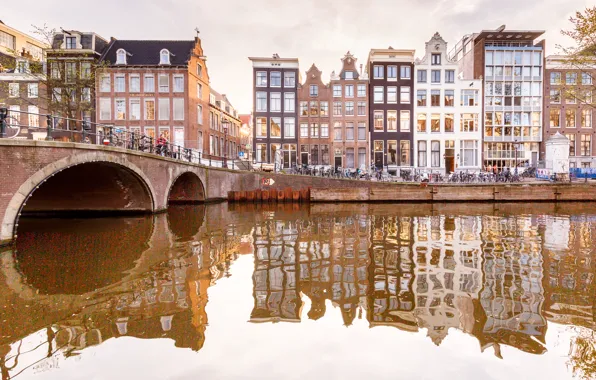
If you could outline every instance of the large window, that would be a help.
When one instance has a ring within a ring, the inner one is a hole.
[[[317,123],[311,123],[310,126],[311,127],[310,136],[312,138],[318,138],[319,136],[319,124]]]
[[[417,73],[417,82],[420,83],[426,83],[427,81],[427,70],[418,70]]]
[[[65,48],[68,49],[76,49],[76,37],[70,36],[72,37],[68,37],[68,35],[65,39]]]
[[[550,92],[550,102],[553,104],[560,104],[561,102],[561,90],[559,89],[551,89]]]
[[[387,165],[396,165],[397,163],[397,141],[395,140],[388,140],[387,143]]]
[[[273,112],[281,112],[281,93],[277,92],[273,92],[271,93],[270,94],[270,111]]]
[[[158,99],[158,116],[159,120],[169,120],[170,118],[170,99],[168,98],[162,98]]]
[[[277,117],[274,117],[270,118],[270,137],[273,138],[280,138],[281,136],[281,118]]]
[[[270,87],[281,87],[281,72],[277,71],[274,71],[270,72]]]
[[[557,85],[561,84],[561,73],[559,72],[551,72],[550,75],[550,84],[553,85]]]
[[[16,37],[3,31],[0,31],[0,46],[4,47],[10,50],[15,51],[16,49]]]
[[[318,85],[310,85],[310,89],[309,93],[311,97],[317,97],[318,95]]]
[[[374,89],[374,103],[383,103],[384,101],[384,87],[380,86],[375,86]]]
[[[417,90],[417,106],[426,106],[427,104],[427,91],[425,90]]]
[[[130,101],[130,120],[140,120],[141,115],[140,110],[140,99],[138,98],[131,98]]]
[[[295,136],[295,118],[291,117],[287,118],[284,118],[284,137],[287,138],[294,138]]]
[[[400,113],[400,131],[403,132],[408,132],[411,130],[410,125],[410,111],[408,110],[402,110]]]
[[[431,141],[431,167],[440,167],[440,141]]]
[[[591,85],[592,83],[592,78],[591,74],[587,73],[582,73],[582,85]]]
[[[454,132],[454,115],[452,114],[445,114],[444,118],[445,128],[445,132]]]
[[[334,125],[334,140],[337,141],[341,141],[342,139],[342,126],[341,122],[335,122]]]
[[[342,86],[340,85],[333,85],[333,97],[341,97],[342,95]]]
[[[427,130],[427,115],[424,113],[419,113],[417,116],[417,132],[421,133],[425,133]]]
[[[144,119],[147,120],[155,120],[155,100],[153,99],[144,99],[144,112],[145,116]]]
[[[313,117],[319,116],[319,106],[317,101],[310,101],[310,116],[315,116]]]
[[[346,101],[345,104],[345,115],[348,116],[354,116],[354,102],[352,101]]]
[[[320,134],[321,138],[328,138],[329,136],[329,124],[327,123],[321,123],[320,128]]]
[[[260,71],[256,73],[256,87],[267,87],[267,72],[264,71]]]
[[[479,91],[477,90],[462,90],[461,95],[461,106],[476,106],[478,105],[478,101]]]
[[[354,135],[354,123],[352,122],[346,122],[346,140],[353,141],[355,136]]]
[[[400,103],[403,104],[410,104],[411,102],[411,88],[408,86],[401,86],[400,89]]]
[[[178,97],[173,99],[173,119],[176,120],[184,120],[185,109],[184,104],[184,98]]]
[[[340,101],[335,101],[333,104],[333,116],[341,116],[342,114],[342,102]]]
[[[569,135],[565,135],[568,139],[570,143],[569,144],[569,155],[572,156],[576,156],[576,143],[575,134],[567,134]]]
[[[445,73],[445,83],[454,83],[455,81],[455,71],[453,70],[446,70]]]
[[[550,112],[550,128],[560,128],[561,123],[560,122],[560,109],[551,109]]]
[[[327,101],[321,101],[320,104],[320,116],[329,116],[329,105]]]
[[[388,110],[387,113],[387,131],[390,132],[396,132],[397,130],[397,111],[393,110]]]
[[[126,101],[123,99],[116,99],[115,102],[115,115],[117,120],[126,120]]]
[[[478,114],[474,113],[463,113],[460,117],[460,128],[461,132],[477,132],[478,130]]]
[[[431,83],[440,83],[441,81],[441,71],[439,70],[432,70],[431,73]]]
[[[373,68],[373,78],[376,79],[384,79],[384,66],[380,65],[375,65]]]
[[[295,112],[295,93],[291,92],[288,92],[284,93],[284,112]]]
[[[591,156],[591,135],[583,134],[582,133],[580,140],[580,155],[583,156]]]
[[[358,116],[365,116],[366,114],[366,102],[364,101],[358,101],[357,108],[358,106],[358,108],[357,112]]]
[[[295,72],[284,72],[284,87],[293,88],[295,87]]]
[[[300,116],[308,116],[308,101],[301,101],[300,104]]]
[[[159,92],[169,92],[169,75],[165,74],[160,74],[158,78],[159,83]]]
[[[427,165],[427,141],[418,141],[418,166],[421,167],[426,167]]]
[[[434,53],[432,54],[431,55],[431,64],[434,65],[441,65],[441,54],[439,53]]]
[[[256,161],[259,162],[267,162],[267,144],[256,144]]]
[[[375,110],[374,113],[374,131],[384,131],[384,112],[381,110]]]
[[[357,89],[357,96],[360,97],[366,97],[366,85],[364,84],[358,84]]]
[[[366,140],[366,136],[367,132],[366,127],[366,123],[364,122],[359,122],[358,125],[358,140],[362,140],[360,141]]]
[[[460,143],[460,165],[464,167],[473,167],[478,166],[478,140],[462,140]]]
[[[308,138],[308,123],[301,123],[300,126],[300,137],[307,138]]]
[[[31,98],[37,98],[39,94],[39,84],[37,83],[29,83],[28,86],[28,97]],[[90,93],[89,95],[89,102],[90,100]]]
[[[14,98],[18,97],[20,92],[20,87],[19,83],[13,82],[14,83],[9,83],[8,89],[9,97]]]
[[[110,98],[100,98],[99,101],[99,108],[100,112],[99,119],[102,120],[111,120],[111,103]]]
[[[400,143],[400,165],[403,166],[410,166],[410,141],[408,140],[401,140]]]
[[[387,80],[390,81],[397,81],[397,66],[393,65],[389,65],[391,66],[387,66]]]
[[[180,75],[174,75],[173,78],[173,92],[184,92],[184,77]]]
[[[431,106],[434,107],[439,107],[440,105],[440,90],[431,90]]]
[[[441,115],[439,114],[431,114],[431,132],[436,133],[440,132],[440,123]]]
[[[346,85],[345,88],[345,97],[349,97],[350,98],[354,97],[354,85]]]
[[[397,87],[395,86],[388,86],[387,89],[387,103],[397,103]]]
[[[565,113],[565,119],[566,123],[565,124],[566,128],[575,128],[576,126],[576,113],[575,109],[567,109]]]
[[[409,66],[403,65],[401,66],[400,67],[400,79],[408,80],[411,79],[411,67]]]
[[[155,79],[154,75],[145,75],[144,78],[144,83],[143,87],[144,92],[148,92],[151,93],[155,92]],[[200,94],[198,94],[199,99],[200,98]]]
[[[566,72],[566,84],[569,85],[576,85],[577,83],[577,73],[573,72],[573,73],[568,72],[567,74]]]
[[[446,90],[444,91],[445,97],[445,104],[443,104],[447,107],[453,107],[454,105],[454,90]]]
[[[584,109],[580,112],[582,112],[582,117],[581,124],[582,128],[591,128],[592,126],[592,110],[590,109]]]
[[[267,110],[267,93],[265,92],[256,92],[256,112],[266,112]]]

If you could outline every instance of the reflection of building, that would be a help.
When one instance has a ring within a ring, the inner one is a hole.
[[[426,328],[433,342],[438,345],[446,337],[449,328],[458,328],[468,333],[472,332],[474,324],[474,304],[478,299],[478,294],[482,286],[482,253],[480,235],[482,228],[482,218],[476,216],[462,217],[433,216],[415,218],[414,233],[415,240],[414,247],[416,266],[416,283],[414,289],[416,296],[416,308],[414,312],[419,327]]]
[[[485,318],[481,330],[476,330],[474,335],[479,339],[483,349],[493,345],[498,355],[500,343],[514,346],[526,352],[541,353],[545,351],[544,347],[546,328],[546,320],[541,314],[544,298],[542,260],[542,240],[537,231],[536,220],[526,216],[514,216],[510,217],[483,217],[482,239],[484,258],[483,267],[484,277],[484,284],[480,297],[481,313]]]

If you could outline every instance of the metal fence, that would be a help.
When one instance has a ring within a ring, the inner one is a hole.
[[[11,139],[21,139],[55,141],[64,141],[118,147],[130,150],[147,153],[182,161],[213,167],[226,168],[236,170],[247,170],[251,166],[245,161],[235,157],[231,158],[206,154],[199,150],[185,147],[181,145],[174,144],[161,137],[148,136],[139,132],[129,131],[122,127],[93,123],[89,121],[45,114],[40,114],[23,111],[9,110],[5,108],[0,108],[0,138]],[[21,117],[15,117],[14,113],[21,115],[27,114],[30,121],[34,117],[39,122],[22,125],[20,121]],[[40,126],[39,121],[45,119],[46,127]]]

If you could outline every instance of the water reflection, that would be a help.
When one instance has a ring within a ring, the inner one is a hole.
[[[234,273],[233,262],[242,254],[251,254],[254,259],[251,323],[296,322],[325,318],[329,305],[339,310],[344,326],[351,326],[358,318],[370,327],[389,326],[408,332],[422,331],[439,347],[453,328],[477,339],[480,349],[501,357],[503,344],[534,355],[547,352],[546,335],[549,321],[596,331],[596,306],[595,301],[596,207],[568,204],[563,209],[553,204],[534,205],[366,205],[316,205],[298,208],[294,205],[267,206],[182,206],[170,209],[167,215],[86,221],[76,220],[23,220],[19,228],[19,237],[15,249],[1,252],[0,300],[5,307],[0,332],[0,363],[3,379],[13,378],[22,371],[36,373],[55,367],[60,360],[82,353],[84,349],[123,335],[143,339],[170,338],[176,347],[200,350],[206,343],[208,289]]]

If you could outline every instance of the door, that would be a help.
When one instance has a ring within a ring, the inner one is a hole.
[[[538,152],[532,152],[532,167],[536,167],[537,166],[538,158]]]
[[[301,164],[304,165],[309,165],[308,153],[306,152],[301,152]]]
[[[377,151],[375,152],[374,153],[374,157],[375,167],[380,168],[384,167],[383,166],[383,152],[381,151]]]
[[[453,156],[449,157],[446,156],[445,159],[446,169],[447,173],[456,171],[455,170],[454,163],[454,158]]]
[[[336,156],[334,160],[334,166],[337,170],[338,167],[342,167],[342,157],[340,156]]]

